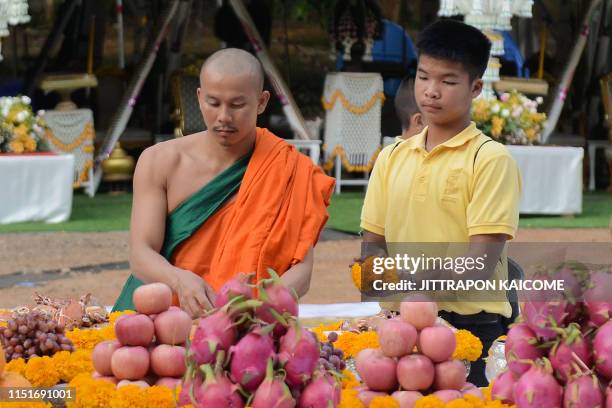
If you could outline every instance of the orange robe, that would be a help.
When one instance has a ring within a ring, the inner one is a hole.
[[[268,277],[267,268],[271,268],[281,275],[293,265],[302,261],[311,247],[317,243],[320,233],[328,218],[327,210],[334,185],[334,179],[325,175],[308,157],[298,152],[295,147],[262,128],[257,128],[255,147],[237,195],[203,223],[201,227],[175,249],[170,259],[173,265],[193,272],[202,277],[217,292],[227,280],[241,272],[256,272],[257,280]]]

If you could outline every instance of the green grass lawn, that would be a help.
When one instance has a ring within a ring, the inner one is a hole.
[[[0,233],[13,232],[72,231],[85,232],[128,230],[129,224],[132,194],[113,195],[101,194],[92,199],[80,194],[75,194],[73,201],[73,210],[70,220],[61,224],[27,223],[0,225]],[[572,218],[555,216],[521,216],[520,227],[525,228],[605,228],[609,226],[609,221],[612,214],[612,194],[601,192],[584,194],[583,213]],[[355,234],[359,231],[359,221],[364,192],[347,192],[332,197],[330,209],[330,218],[326,227]]]
[[[52,224],[47,224],[38,222],[34,222],[0,225],[0,233],[9,232],[33,232],[56,231],[87,232],[95,232],[121,230],[126,230],[129,228],[132,194],[113,195],[103,194],[96,195],[93,199],[77,192],[73,198],[73,204],[72,213],[70,219],[64,223]]]

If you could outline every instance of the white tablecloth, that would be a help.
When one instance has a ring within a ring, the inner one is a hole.
[[[349,318],[373,316],[380,312],[382,310],[378,302],[362,302],[360,303],[350,303],[328,304],[299,304],[299,315],[301,319],[310,318],[333,317],[342,318]]]
[[[582,212],[583,161],[584,152],[583,148],[571,147],[541,146],[507,146],[511,154],[517,162],[522,178],[522,195],[520,205],[520,214],[578,214]]]
[[[40,155],[22,155],[6,156],[0,155],[0,224],[4,224],[28,221],[42,221],[50,223],[60,223],[70,218],[72,205],[74,170],[74,157],[70,155],[56,155],[52,156]]]

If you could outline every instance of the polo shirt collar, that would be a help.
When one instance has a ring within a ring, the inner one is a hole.
[[[475,122],[470,122],[470,124],[461,132],[440,145],[438,146],[443,146],[451,148],[457,147],[462,145],[481,134],[481,131],[476,126]],[[420,133],[405,141],[407,148],[412,149],[419,149],[417,148],[425,149],[425,141],[428,127],[425,127]]]

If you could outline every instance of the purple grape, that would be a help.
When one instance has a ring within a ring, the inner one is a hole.
[[[342,360],[336,355],[332,355],[329,360],[333,365],[337,367],[340,363]]]

